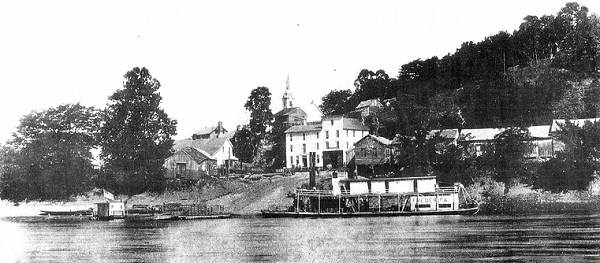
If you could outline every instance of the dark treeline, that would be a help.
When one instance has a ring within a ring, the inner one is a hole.
[[[500,32],[479,42],[465,42],[456,51],[441,58],[418,59],[401,66],[397,78],[391,78],[382,70],[374,72],[366,69],[360,72],[355,82],[355,90],[334,90],[323,98],[322,110],[329,114],[343,114],[352,111],[360,101],[376,98],[382,100],[396,98],[394,108],[416,110],[419,115],[425,114],[438,120],[431,124],[432,128],[472,128],[510,126],[517,124],[524,125],[547,124],[552,118],[571,118],[596,117],[600,108],[600,82],[596,79],[600,60],[600,20],[597,15],[588,13],[588,9],[575,3],[567,3],[556,15],[526,16],[519,28],[512,33]],[[395,127],[386,127],[381,134],[387,136],[414,130],[406,126],[410,120],[403,120],[394,119]],[[395,115],[403,116],[402,111]]]
[[[546,162],[529,162],[523,157],[529,146],[526,142],[530,136],[524,126],[551,124],[552,119],[563,118],[569,119],[598,117],[600,110],[600,82],[597,75],[600,64],[600,20],[597,15],[588,13],[588,9],[575,3],[567,3],[556,15],[526,16],[518,29],[511,33],[500,32],[479,42],[465,42],[453,53],[440,58],[417,59],[401,66],[396,77],[390,77],[384,70],[373,71],[364,69],[356,77],[354,90],[334,90],[323,97],[321,108],[325,114],[342,114],[356,116],[355,108],[362,100],[377,99],[385,105],[382,110],[363,119],[373,134],[398,140],[401,145],[397,150],[391,176],[437,175],[440,180],[448,182],[460,181],[470,185],[486,178],[505,185],[504,191],[519,182],[550,191],[583,190],[592,179],[599,166],[596,156],[600,150],[600,145],[596,140],[599,124],[586,124],[583,128],[568,124],[558,135],[558,139],[565,143],[565,151]],[[474,155],[466,145],[449,143],[441,138],[426,139],[430,130],[447,128],[488,128],[510,127],[497,136],[481,156]]]
[[[170,119],[160,106],[162,98],[158,92],[161,84],[152,77],[147,69],[135,67],[124,75],[124,86],[109,97],[109,101],[105,109],[98,109],[77,104],[66,104],[27,114],[21,120],[12,140],[0,148],[0,198],[16,201],[29,200],[66,200],[76,194],[86,193],[95,187],[102,187],[115,193],[132,195],[146,191],[161,192],[166,188],[163,164],[165,159],[172,154],[173,136],[176,130],[176,121]],[[94,164],[93,149],[101,150],[101,164]]]

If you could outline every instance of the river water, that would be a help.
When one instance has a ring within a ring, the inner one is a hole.
[[[511,261],[562,262],[585,261],[600,262],[600,213],[511,217],[507,216],[430,216],[328,219],[283,219],[239,218],[212,220],[159,222],[91,221],[85,219],[33,217],[0,218],[0,262],[77,262],[81,261],[96,262],[252,262],[256,261],[295,262],[392,262]]]

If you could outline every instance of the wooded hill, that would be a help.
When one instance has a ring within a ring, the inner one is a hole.
[[[398,133],[405,134],[415,130],[416,126],[425,126],[430,129],[447,128],[472,128],[546,124],[555,118],[581,118],[598,117],[600,110],[600,85],[598,70],[600,66],[600,20],[596,14],[590,14],[587,8],[573,2],[565,5],[556,15],[526,16],[518,29],[511,32],[500,32],[479,42],[465,42],[453,53],[440,58],[417,59],[401,66],[396,78],[391,78],[382,70],[377,71],[361,70],[355,82],[356,90],[335,90],[324,96],[321,107],[325,114],[344,114],[353,110],[360,101],[376,98],[383,100],[395,98],[396,102],[391,102],[392,118],[379,119],[380,135],[391,137]]]

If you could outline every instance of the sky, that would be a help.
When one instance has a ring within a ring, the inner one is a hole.
[[[384,70],[392,77],[396,77],[400,66],[413,60],[452,53],[465,41],[477,42],[500,31],[513,32],[527,15],[556,14],[567,1],[513,1],[284,1],[45,1],[0,1],[0,144],[10,139],[23,115],[68,103],[80,103],[87,106],[105,107],[111,94],[123,87],[123,75],[134,67],[146,67],[161,84],[162,106],[169,116],[178,121],[177,139],[190,137],[195,130],[221,122],[231,131],[238,124],[248,123],[249,114],[243,106],[253,88],[267,86],[272,94],[271,108],[274,113],[281,109],[281,97],[285,89],[286,76],[290,78],[291,90],[298,104],[319,103],[324,95],[333,89],[354,89],[353,82],[361,69]],[[600,13],[600,0],[577,2],[588,7],[591,13]]]

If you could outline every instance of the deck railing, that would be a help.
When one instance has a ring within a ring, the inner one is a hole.
[[[316,194],[325,195],[332,195],[334,194],[332,190],[326,190],[304,189],[297,189],[295,193],[302,194],[307,194],[318,195]],[[357,193],[355,194],[413,194],[418,192],[399,192],[391,191],[386,188],[384,192],[372,192],[374,191]],[[454,187],[439,187],[434,191],[429,193],[454,193],[458,191],[458,188]],[[341,189],[338,195],[351,195],[350,190],[346,189]],[[428,192],[422,192],[424,194]]]
[[[330,195],[332,194],[332,190],[325,190],[307,189],[299,189],[298,188],[297,193],[302,194],[315,194]]]

